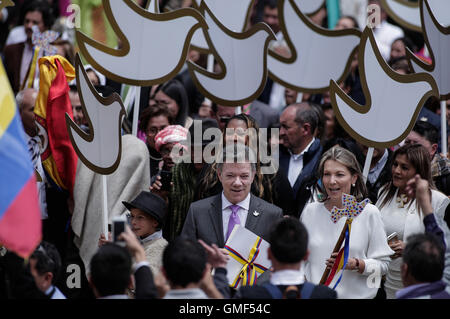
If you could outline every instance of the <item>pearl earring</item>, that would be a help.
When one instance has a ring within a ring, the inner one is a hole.
[[[352,187],[355,187],[355,184],[353,182]]]

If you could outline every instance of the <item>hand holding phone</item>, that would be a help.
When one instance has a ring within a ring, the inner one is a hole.
[[[171,187],[172,176],[172,172],[171,171],[167,171],[163,170],[160,173],[160,177],[161,177],[160,181],[162,185],[161,190],[166,191],[170,191]]]
[[[113,242],[119,245],[124,246],[125,246],[125,242],[123,240],[119,240],[118,238],[121,233],[125,232],[125,226],[127,222],[125,217],[126,216],[122,215],[121,216],[117,216],[113,218],[112,223],[112,236]]]

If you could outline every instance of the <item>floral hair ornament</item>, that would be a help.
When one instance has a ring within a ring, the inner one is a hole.
[[[351,195],[343,193],[342,198],[342,203],[344,208],[340,209],[334,206],[331,212],[331,218],[333,223],[337,223],[338,220],[342,217],[354,218],[358,216],[363,210],[366,205],[371,202],[368,198],[358,203],[355,197]]]

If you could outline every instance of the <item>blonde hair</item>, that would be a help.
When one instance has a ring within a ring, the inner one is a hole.
[[[320,178],[323,180],[324,168],[325,162],[329,160],[335,161],[345,166],[349,171],[351,175],[356,175],[357,179],[354,187],[352,184],[350,195],[355,196],[358,201],[360,201],[367,197],[367,189],[363,179],[360,166],[354,154],[346,149],[336,145],[323,154],[320,161],[318,170]],[[322,196],[320,199],[321,202],[325,201],[328,197],[325,189],[321,189]]]

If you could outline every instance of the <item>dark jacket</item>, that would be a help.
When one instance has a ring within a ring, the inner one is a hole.
[[[450,299],[450,294],[446,290],[446,284],[442,281],[436,281],[428,284],[424,286],[420,286],[415,288],[398,298],[399,299],[407,299],[422,298],[439,299]]]
[[[372,202],[374,204],[377,202],[379,189],[384,185],[389,182],[392,178],[392,172],[391,168],[393,157],[393,153],[389,148],[388,150],[388,159],[380,174],[374,184],[370,184],[370,183],[367,179],[366,185],[368,192],[368,197]]]
[[[300,217],[302,211],[306,203],[311,197],[313,187],[317,180],[317,169],[322,153],[322,147],[319,139],[316,138],[315,140],[303,157],[303,169],[297,178],[292,190],[294,197],[296,211],[294,212],[296,217]],[[288,176],[290,159],[291,155],[285,147],[280,146],[280,168],[286,176]]]
[[[20,43],[9,45],[4,48],[4,66],[13,91],[16,95],[20,89],[21,83],[20,84],[21,64],[22,58],[25,46],[24,42]]]
[[[273,299],[273,298],[268,289],[263,286],[249,286],[241,287],[236,293],[233,298],[236,299]],[[329,287],[322,285],[316,285],[313,290],[311,295],[309,299],[336,299],[337,295],[336,291],[329,288]],[[284,290],[285,291],[288,286],[282,285],[277,286],[283,294]],[[297,285],[299,291],[301,296],[302,289],[304,285]]]

